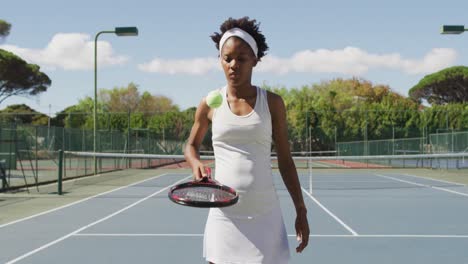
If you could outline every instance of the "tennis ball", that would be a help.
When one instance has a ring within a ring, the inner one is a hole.
[[[206,100],[207,105],[211,108],[217,108],[220,106],[221,106],[223,99],[221,93],[218,91],[212,91],[207,95]]]

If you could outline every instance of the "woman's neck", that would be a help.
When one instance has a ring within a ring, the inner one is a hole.
[[[237,98],[241,98],[245,99],[253,97],[257,96],[256,95],[256,91],[255,86],[254,86],[250,84],[249,85],[239,86],[233,87],[228,85],[227,90],[227,94],[229,98],[233,98],[233,99]]]

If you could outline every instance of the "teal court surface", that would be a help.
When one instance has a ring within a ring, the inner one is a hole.
[[[281,204],[288,235],[292,263],[468,263],[468,189],[466,185],[444,180],[422,177],[429,173],[438,174],[435,170],[423,170],[369,169],[365,170],[315,169],[310,176],[308,172],[299,169],[311,232],[309,245],[301,255],[295,252],[296,242],[294,226],[295,212],[291,200],[279,174],[275,172],[275,184]],[[0,225],[0,263],[9,263],[206,263],[202,257],[203,232],[208,209],[191,208],[174,204],[167,197],[167,191],[172,185],[189,180],[191,176],[188,170],[172,170],[163,174],[154,169],[154,176],[126,185],[113,187],[102,193],[80,199],[72,203],[31,216]],[[64,196],[71,195],[80,189],[78,179]]]

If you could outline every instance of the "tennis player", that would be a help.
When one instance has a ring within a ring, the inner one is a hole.
[[[246,17],[238,19],[229,18],[220,27],[220,33],[214,33],[211,37],[219,51],[220,63],[225,75],[227,85],[219,90],[223,98],[222,104],[217,108],[208,108],[205,97],[200,103],[195,114],[195,120],[185,150],[185,156],[192,168],[195,180],[206,176],[205,168],[199,157],[199,148],[211,121],[212,125],[212,137],[215,160],[215,172],[216,180],[237,190],[240,198],[238,203],[230,207],[210,209],[205,229],[203,254],[208,263],[258,263],[279,264],[288,263],[290,255],[287,237],[278,199],[273,183],[271,164],[271,147],[273,142],[276,150],[281,175],[294,204],[296,211],[295,227],[299,244],[295,250],[301,253],[308,244],[309,230],[306,210],[295,166],[292,159],[288,141],[285,104],[280,96],[251,84],[252,71],[268,49],[264,36],[259,29],[259,23]]]

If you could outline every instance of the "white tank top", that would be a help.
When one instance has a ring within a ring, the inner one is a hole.
[[[242,116],[235,115],[231,110],[227,101],[227,86],[221,89],[223,97],[222,105],[214,110],[212,121],[212,137],[215,159],[215,176],[216,180],[237,190],[239,194],[239,201],[235,206],[219,209],[225,214],[233,217],[248,218],[268,212],[277,205],[278,201],[273,183],[271,163],[272,123],[267,98],[267,92],[257,87],[257,95],[254,109],[249,114]]]

